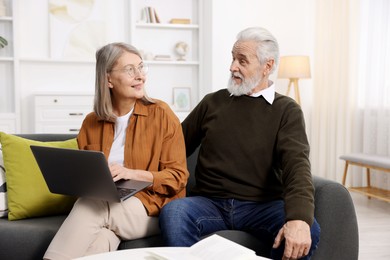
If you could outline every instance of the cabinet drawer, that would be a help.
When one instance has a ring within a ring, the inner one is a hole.
[[[88,113],[92,112],[92,109],[88,107],[81,107],[73,106],[70,108],[58,108],[40,107],[36,107],[36,120],[39,121],[56,120],[54,121],[67,120],[83,120]]]

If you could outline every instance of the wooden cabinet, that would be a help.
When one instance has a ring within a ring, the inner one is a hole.
[[[87,114],[93,111],[93,95],[83,94],[75,94],[67,93],[69,94],[53,95],[37,95],[34,97],[35,113],[35,133],[78,133],[80,129],[82,122]]]

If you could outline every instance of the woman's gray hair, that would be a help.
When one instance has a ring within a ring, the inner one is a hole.
[[[259,27],[250,27],[238,33],[237,38],[238,41],[253,41],[257,42],[257,56],[261,65],[265,64],[268,60],[273,59],[274,61],[274,65],[271,70],[270,73],[274,72],[279,62],[279,46],[277,41],[275,37],[267,30],[263,28]]]
[[[94,107],[94,111],[100,119],[108,121],[115,122],[116,116],[113,112],[113,109],[111,95],[111,88],[108,87],[108,79],[107,74],[113,69],[116,64],[118,60],[125,52],[132,53],[138,56],[142,59],[140,52],[133,46],[125,43],[111,43],[104,46],[97,50],[96,55],[95,88]],[[145,104],[150,104],[155,102],[147,96],[146,91],[142,100]]]

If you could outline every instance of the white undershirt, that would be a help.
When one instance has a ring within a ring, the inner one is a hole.
[[[123,166],[124,164],[124,148],[126,136],[126,130],[128,126],[129,119],[133,111],[133,108],[130,112],[123,116],[118,117],[116,118],[115,129],[114,139],[108,160],[109,163],[115,163],[119,164]]]

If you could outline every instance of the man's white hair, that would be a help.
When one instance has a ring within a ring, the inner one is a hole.
[[[250,27],[238,33],[237,37],[237,41],[255,41],[257,44],[257,56],[259,61],[261,65],[265,64],[268,60],[272,59],[274,60],[274,64],[270,72],[270,73],[274,72],[279,62],[279,46],[277,41],[275,37],[267,30],[263,28],[259,27]]]

